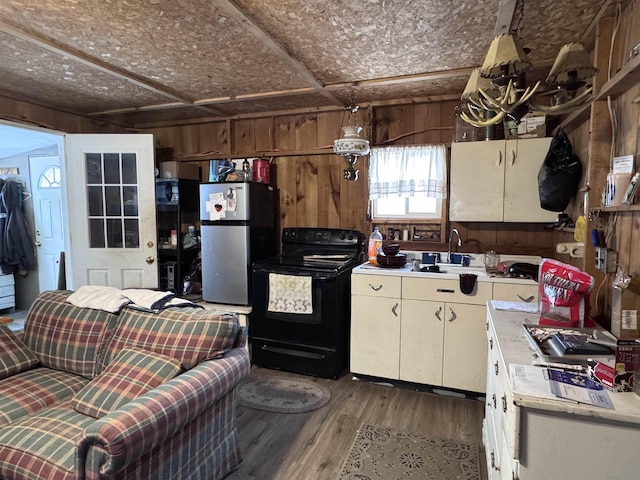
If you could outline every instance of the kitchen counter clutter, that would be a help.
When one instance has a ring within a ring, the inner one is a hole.
[[[353,270],[351,278],[351,353],[350,368],[352,373],[472,392],[484,392],[486,384],[487,342],[485,332],[486,303],[492,299],[536,303],[538,296],[538,284],[534,280],[519,278],[493,277],[486,272],[479,262],[481,256],[473,256],[469,267],[443,266],[444,273],[413,272],[411,264],[398,268],[384,268],[369,264],[363,264]],[[474,284],[463,286],[460,277],[464,272],[476,276]],[[516,260],[538,262],[540,257],[520,257]],[[406,257],[415,258],[410,251]]]
[[[489,480],[517,478],[523,480],[546,478],[577,478],[589,480],[637,478],[637,473],[640,469],[640,459],[637,455],[637,447],[640,443],[640,398],[633,392],[606,392],[612,404],[612,409],[556,399],[534,391],[529,383],[514,380],[514,373],[541,361],[540,356],[526,336],[523,324],[537,324],[537,314],[498,310],[494,302],[490,302],[487,311],[486,333],[489,347],[487,366],[486,412],[483,427],[483,441],[487,458]]]

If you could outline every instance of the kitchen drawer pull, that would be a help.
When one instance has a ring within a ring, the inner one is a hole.
[[[492,349],[493,349],[493,338],[490,338],[489,343],[489,348]]]
[[[515,163],[516,159],[516,154],[515,150],[512,150],[511,153],[511,165],[512,167]]]
[[[452,322],[456,320],[457,318],[457,316],[454,310],[450,307],[450,310],[451,314],[449,320],[449,322]]]
[[[396,311],[399,304],[397,303],[395,303],[391,310],[394,315],[394,316],[398,317],[398,315]]]
[[[442,321],[441,315],[442,309],[442,307],[440,306],[435,313],[435,317],[440,321]]]
[[[498,159],[497,166],[500,166],[502,163],[502,151],[500,151],[502,150],[498,151]]]
[[[371,284],[369,284],[369,286],[372,290],[377,291],[378,291],[384,286],[381,284],[376,287]]]
[[[499,370],[498,361],[496,361],[494,365],[495,373],[495,375],[498,375],[499,374]]]
[[[497,399],[495,394],[495,392],[492,396],[493,407],[494,409],[497,408]]]
[[[455,291],[454,289],[450,289],[438,288],[436,291],[439,293],[455,293]]]
[[[506,394],[501,397],[502,401],[502,408],[504,413],[508,412],[507,411],[507,401]]]
[[[529,303],[533,301],[535,297],[533,295],[526,298],[526,299],[520,295],[518,294],[519,295],[515,295],[523,302]]]

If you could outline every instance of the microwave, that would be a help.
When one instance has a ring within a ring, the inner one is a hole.
[[[156,179],[156,204],[161,205],[179,205],[179,179]]]

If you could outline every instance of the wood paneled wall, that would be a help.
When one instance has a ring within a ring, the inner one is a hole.
[[[367,181],[367,159],[359,159],[356,166],[360,171],[359,182],[347,182],[343,180],[344,160],[331,153],[332,142],[341,134],[340,129],[345,119],[343,110],[332,111],[259,118],[231,120],[195,125],[158,128],[153,130],[158,147],[170,147],[177,154],[192,160],[194,155],[208,153],[247,154],[269,152],[280,197],[280,227],[299,226],[313,226],[357,229],[367,237],[373,227],[367,219],[368,194]],[[366,132],[373,145],[450,144],[454,135],[455,111],[457,100],[417,104],[389,105],[363,108],[358,112],[360,125],[366,125]],[[466,250],[481,252],[491,248],[504,253],[527,253],[548,256],[553,254],[554,231],[544,229],[540,224],[458,223],[452,225],[460,230]],[[402,243],[402,249],[446,249],[446,237],[440,243],[412,242]],[[201,168],[203,181],[208,178],[209,161],[197,161]],[[325,147],[327,154],[316,154]]]

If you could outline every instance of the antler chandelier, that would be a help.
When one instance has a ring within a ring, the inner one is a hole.
[[[530,111],[538,112],[550,115],[562,115],[590,103],[594,97],[591,86],[585,82],[598,73],[583,46],[578,43],[569,43],[562,47],[546,79],[544,88],[540,92],[541,82],[530,85],[526,85],[526,72],[532,68],[532,64],[522,46],[523,0],[519,0],[517,12],[519,16],[518,26],[510,33],[496,36],[493,40],[482,66],[472,72],[461,98],[467,107],[460,117],[469,124],[479,127],[493,125],[507,119],[519,123],[523,116]]]

